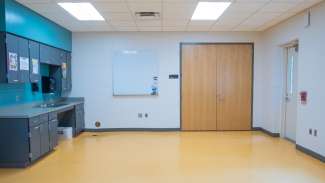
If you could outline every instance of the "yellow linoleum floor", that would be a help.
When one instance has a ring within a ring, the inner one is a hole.
[[[292,143],[282,139],[270,137],[260,132],[108,132],[106,133],[85,133],[71,141],[62,141],[55,151],[29,168],[25,169],[0,169],[0,183],[168,183],[177,183],[181,182],[192,183],[291,183],[325,183],[325,164],[296,150]]]

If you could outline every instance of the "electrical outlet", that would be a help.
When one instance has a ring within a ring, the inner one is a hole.
[[[145,115],[145,118],[148,118],[148,113],[145,113],[144,117]]]
[[[138,113],[138,118],[142,118],[143,116],[143,114],[142,113]]]
[[[311,129],[309,129],[309,135],[312,135],[313,134],[313,130]]]
[[[314,136],[317,137],[318,136],[318,132],[315,128],[314,132]]]
[[[101,122],[100,121],[96,121],[95,123],[95,127],[99,128],[101,126]]]

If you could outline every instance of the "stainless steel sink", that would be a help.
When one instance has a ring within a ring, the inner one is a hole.
[[[52,108],[64,106],[69,104],[65,103],[43,103],[45,104],[40,104],[35,107],[40,108]]]

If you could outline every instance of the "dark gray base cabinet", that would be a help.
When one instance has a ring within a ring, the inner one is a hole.
[[[31,164],[54,149],[57,144],[57,120],[55,119],[49,121],[48,114],[44,114],[39,116],[28,119],[0,119],[0,167],[25,167]]]
[[[26,167],[43,157],[54,149],[58,144],[57,128],[59,125],[68,126],[73,128],[73,135],[76,136],[80,134],[84,129],[85,124],[84,113],[84,103],[80,103],[73,106],[67,107],[67,109],[62,109],[48,113],[42,114],[38,116],[29,118],[0,118],[0,167],[9,168],[11,167],[16,168],[21,168]],[[64,121],[69,121],[66,124],[62,123]]]
[[[82,104],[80,104],[75,106],[75,123],[76,121],[75,128],[75,136],[79,135],[84,129],[85,127],[84,110],[84,105]]]

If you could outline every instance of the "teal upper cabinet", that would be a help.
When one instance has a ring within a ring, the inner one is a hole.
[[[71,51],[72,39],[72,33],[68,30],[57,24],[47,19],[33,11],[13,0],[0,0],[0,6],[1,10],[0,15],[0,30],[6,32],[7,32],[36,41],[42,43],[58,48],[60,48],[67,51]]]

